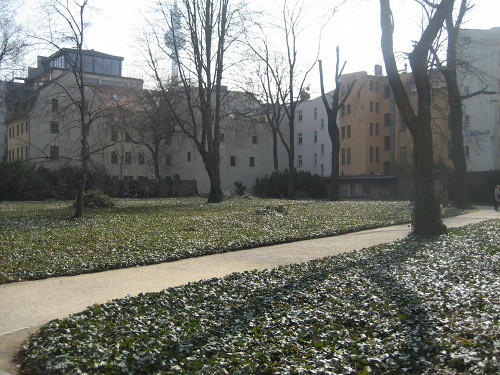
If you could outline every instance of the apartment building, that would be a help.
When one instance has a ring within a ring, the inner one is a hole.
[[[479,95],[463,100],[463,117],[465,147],[468,171],[485,171],[500,170],[500,26],[487,30],[465,29],[460,30],[458,54],[460,63],[458,79],[464,96],[484,89],[497,92],[493,95]]]
[[[340,176],[375,175],[381,175],[388,172],[391,152],[390,131],[390,91],[388,87],[387,78],[381,75],[381,67],[377,65],[377,75],[369,75],[365,72],[346,74],[341,77],[340,96],[344,97],[350,89],[350,94],[340,111],[338,119],[340,135]],[[331,162],[332,146],[328,131],[328,127],[326,111],[321,96],[300,104],[297,110],[295,129],[296,133],[296,167],[323,176],[330,176],[332,168]],[[331,102],[333,95],[333,91],[326,94]]]
[[[153,106],[161,104],[159,96],[152,98],[148,109],[144,107],[144,98],[151,95],[150,91],[144,90],[142,80],[121,76],[121,67],[123,58],[94,51],[84,51],[84,60],[86,104],[84,110],[87,117],[93,119],[88,138],[92,164],[104,168],[116,181],[151,180],[159,173],[161,180],[197,180],[199,193],[208,191],[210,187],[207,171],[193,141],[174,128],[170,128],[171,134],[165,134],[168,123],[168,114],[162,114],[156,125],[164,130],[153,129],[146,112],[151,112]],[[38,57],[38,67],[30,68],[24,84],[11,93],[12,97],[19,97],[9,109],[7,127],[7,160],[21,159],[53,169],[79,163],[81,128],[79,121],[79,98],[77,82],[70,69],[76,58],[75,51],[67,49],[60,51],[49,57]],[[234,182],[240,181],[251,191],[257,178],[272,172],[272,137],[265,124],[247,115],[260,112],[260,105],[243,93],[226,91],[220,137],[221,176],[223,190],[234,192]]]

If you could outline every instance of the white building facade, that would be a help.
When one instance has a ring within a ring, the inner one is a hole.
[[[486,88],[489,91],[496,91],[495,95],[479,95],[463,101],[463,117],[465,149],[467,160],[468,171],[485,171],[500,170],[500,27],[487,30],[476,30],[462,29],[459,35],[458,53],[462,62],[459,72],[459,84],[462,90],[462,95],[467,95]]]

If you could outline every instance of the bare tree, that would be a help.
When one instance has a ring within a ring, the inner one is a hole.
[[[348,85],[348,89],[343,98],[340,100],[340,88],[341,86],[340,79],[346,64],[346,61],[339,71],[339,47],[336,47],[336,54],[335,86],[331,106],[324,89],[323,73],[321,60],[319,60],[320,83],[322,99],[327,114],[328,128],[330,139],[332,143],[332,169],[329,190],[329,201],[337,201],[340,199],[339,178],[340,139],[339,127],[337,121],[339,109],[343,107],[353,88],[355,81]]]
[[[417,102],[415,110],[406,91],[398,71],[396,61],[394,56],[393,39],[394,24],[389,0],[380,0],[382,37],[381,41],[382,51],[390,85],[401,116],[411,133],[414,147],[415,177],[414,189],[415,203],[412,215],[412,230],[415,235],[433,235],[445,232],[446,228],[442,221],[440,206],[436,196],[434,176],[432,131],[431,126],[431,86],[429,78],[428,65],[429,54],[433,43],[442,27],[447,15],[453,7],[454,0],[442,0],[435,4],[425,1],[432,9],[433,13],[419,40],[409,55],[409,60],[417,93]]]
[[[80,173],[80,181],[76,199],[76,209],[73,217],[78,218],[83,217],[83,200],[89,167],[91,160],[91,152],[89,144],[89,135],[92,125],[103,116],[103,111],[97,111],[93,108],[94,98],[97,94],[88,84],[85,79],[84,61],[85,37],[88,26],[87,18],[90,7],[87,0],[48,0],[43,6],[47,16],[47,29],[49,34],[46,38],[38,38],[62,52],[73,79],[73,85],[69,86],[54,81],[54,84],[58,85],[68,102],[64,111],[76,117],[80,135],[79,139],[80,149],[79,153]],[[71,44],[71,49],[62,48]]]
[[[254,42],[256,38],[253,34],[251,40],[247,39],[246,43],[250,48],[252,55],[257,57],[256,66],[255,70],[250,72],[253,76],[247,80],[247,85],[246,89],[262,107],[265,118],[265,123],[272,135],[273,169],[275,170],[279,169],[278,150],[278,137],[283,144],[287,144],[285,135],[281,128],[285,114],[281,98],[287,96],[288,88],[286,82],[287,75],[286,58],[282,55],[281,51],[271,50],[268,39],[260,26],[257,35],[263,35],[259,38],[257,37],[258,43]],[[254,83],[254,79],[257,79],[257,84]]]
[[[170,115],[169,107],[165,102],[161,93],[150,90],[143,90],[128,93],[127,99],[116,102],[116,124],[125,135],[125,140],[149,152],[153,166],[156,183],[154,195],[159,196],[161,187],[160,162],[162,154],[167,148],[171,146],[171,139],[174,133],[174,123]]]
[[[15,23],[14,18],[15,12],[13,0],[4,0],[0,5],[0,72],[4,71],[13,67],[20,61],[28,45],[26,40],[22,36],[22,27]]]
[[[482,94],[495,94],[495,91],[487,91],[487,86],[480,90],[466,95],[462,95],[460,89],[457,77],[458,75],[457,71],[458,67],[461,63],[457,57],[458,37],[465,13],[472,7],[468,0],[461,0],[460,6],[455,21],[453,17],[453,7],[446,16],[447,43],[446,50],[446,62],[445,64],[440,61],[437,51],[433,50],[434,58],[445,79],[448,95],[449,113],[449,123],[451,131],[451,151],[455,174],[455,206],[462,208],[467,208],[471,203],[469,193],[469,188],[463,133],[463,110],[462,108],[463,100]]]
[[[172,7],[158,0],[157,7],[158,23],[152,24],[152,33],[143,35],[142,43],[153,79],[170,111],[176,126],[186,137],[194,143],[201,157],[210,181],[210,191],[208,202],[213,203],[222,201],[220,166],[220,145],[221,123],[224,117],[223,109],[226,91],[223,86],[223,80],[228,63],[228,53],[234,48],[242,30],[243,14],[245,6],[243,2],[224,0],[180,0],[178,8],[176,1]],[[167,80],[162,72],[161,59],[169,58],[174,62],[171,80]],[[165,25],[161,31],[157,32],[159,24]]]

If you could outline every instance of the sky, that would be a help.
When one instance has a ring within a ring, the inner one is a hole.
[[[323,62],[326,88],[331,90],[335,63],[335,48],[339,45],[341,62],[347,61],[344,73],[363,71],[373,74],[375,63],[384,66],[380,46],[379,0],[348,0],[333,15],[322,31],[319,57]],[[90,0],[90,4],[100,9],[91,13],[91,25],[87,39],[87,48],[110,54],[124,57],[123,75],[139,78],[143,78],[143,73],[138,67],[140,55],[134,44],[138,29],[144,17],[149,17],[148,13],[155,0]],[[409,51],[412,41],[418,37],[421,15],[413,0],[390,0],[394,15],[395,29],[395,51]],[[299,53],[304,61],[314,59],[318,51],[318,24],[325,10],[331,2],[323,0],[310,0],[305,21],[308,28],[300,37]],[[475,5],[467,17],[463,28],[487,29],[500,26],[500,0],[475,0]],[[37,15],[36,11],[38,0],[24,0],[23,4],[18,10],[18,19],[22,22],[30,22],[31,25],[36,24]],[[248,0],[251,5],[270,14],[280,0]],[[317,92],[320,84],[316,68],[308,79],[313,92]],[[35,57],[31,56],[31,61],[26,61],[32,66],[35,62]]]

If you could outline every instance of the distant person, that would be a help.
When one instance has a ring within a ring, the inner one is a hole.
[[[498,207],[500,203],[500,185],[495,186],[494,199],[495,211],[499,210],[498,209]]]

